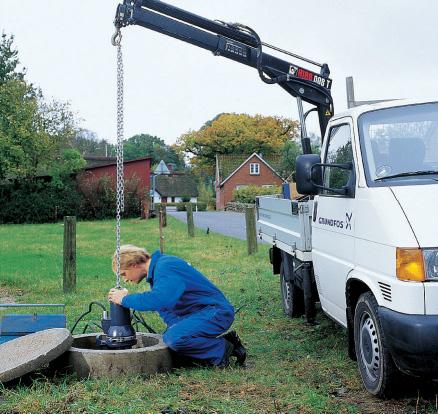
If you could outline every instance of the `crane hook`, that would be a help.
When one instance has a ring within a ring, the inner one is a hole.
[[[117,27],[115,32],[112,36],[111,38],[111,42],[113,46],[119,46],[121,42],[122,38],[122,36],[121,31],[119,27]]]

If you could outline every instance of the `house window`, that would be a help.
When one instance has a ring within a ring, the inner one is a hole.
[[[244,188],[248,187],[248,185],[236,185],[235,188],[236,189],[238,190]]]
[[[260,164],[258,163],[250,163],[250,175],[260,175]]]

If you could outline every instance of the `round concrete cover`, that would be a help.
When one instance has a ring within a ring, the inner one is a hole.
[[[0,345],[0,382],[4,383],[10,381],[35,370],[50,362],[65,352],[71,346],[73,339],[68,329],[60,328],[54,328],[41,331],[12,340]]]

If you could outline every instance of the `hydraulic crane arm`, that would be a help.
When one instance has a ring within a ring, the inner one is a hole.
[[[273,48],[272,46],[262,43],[256,32],[249,27],[238,24],[232,24],[210,20],[157,0],[124,0],[122,4],[118,4],[114,25],[119,28],[129,25],[138,25],[192,44],[210,51],[217,56],[222,56],[257,69],[262,80],[267,83],[279,85],[291,95],[297,98],[302,128],[302,144],[304,153],[310,153],[310,142],[305,133],[305,115],[303,115],[301,99],[313,105],[318,113],[321,132],[323,138],[329,120],[333,114],[333,102],[330,91],[332,80],[328,77],[330,72],[327,64],[319,64],[302,57],[280,50],[281,52],[289,54],[301,60],[321,67],[319,74],[263,52],[262,45]]]

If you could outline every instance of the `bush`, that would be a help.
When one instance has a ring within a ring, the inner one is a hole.
[[[107,176],[98,179],[93,177],[81,181],[78,188],[83,200],[77,214],[79,218],[92,220],[95,219],[107,219],[114,218],[116,214],[116,202],[115,179]],[[138,190],[138,180],[134,178],[135,179],[125,180],[124,205],[123,217],[137,217],[141,215],[142,209],[142,202],[146,196],[145,191]]]
[[[212,211],[216,210],[216,198],[212,198],[208,204],[207,203],[207,208],[208,210],[212,210]]]
[[[195,204],[193,208],[195,211],[197,208],[197,211],[206,211],[207,209],[207,203],[203,202],[199,202]]]
[[[233,192],[232,201],[242,203],[250,203],[254,204],[257,196],[266,195],[281,194],[281,187],[276,186],[270,187],[262,187],[251,185],[246,187],[234,190]]]
[[[113,181],[108,177],[104,177],[99,179],[91,178],[80,182],[78,190],[81,195],[82,201],[77,214],[81,218],[89,220],[98,219],[104,219],[116,216],[116,198]]]
[[[62,182],[58,181],[46,182],[42,180],[25,180],[18,182],[0,185],[0,197],[2,201],[0,205],[0,224],[13,223],[42,223],[55,222],[61,219],[66,215],[74,215],[79,219],[93,220],[98,219],[110,219],[115,217],[116,211],[116,200],[113,180],[106,177],[104,178],[84,181],[78,186],[74,180],[67,179]],[[136,217],[141,215],[142,202],[145,196],[144,191],[138,190],[138,180],[125,180],[125,206],[124,217]]]
[[[192,210],[195,211],[206,211],[207,208],[207,204],[205,203],[199,202],[201,203],[188,203],[180,202],[182,203],[177,203],[176,207],[177,211],[187,211],[186,206],[189,204],[193,205],[192,206]]]
[[[41,181],[27,180],[17,183],[3,184],[0,188],[0,197],[2,201],[0,204],[0,223],[38,223],[55,222],[65,215],[75,215],[77,206],[81,204],[81,197],[77,192],[73,181],[69,180],[62,185]]]
[[[206,203],[208,205],[212,204],[214,199],[214,190],[212,186],[201,182],[198,186],[198,199],[197,197],[198,202]]]
[[[176,210],[179,211],[186,211],[186,204],[182,202],[178,203],[176,205]]]

